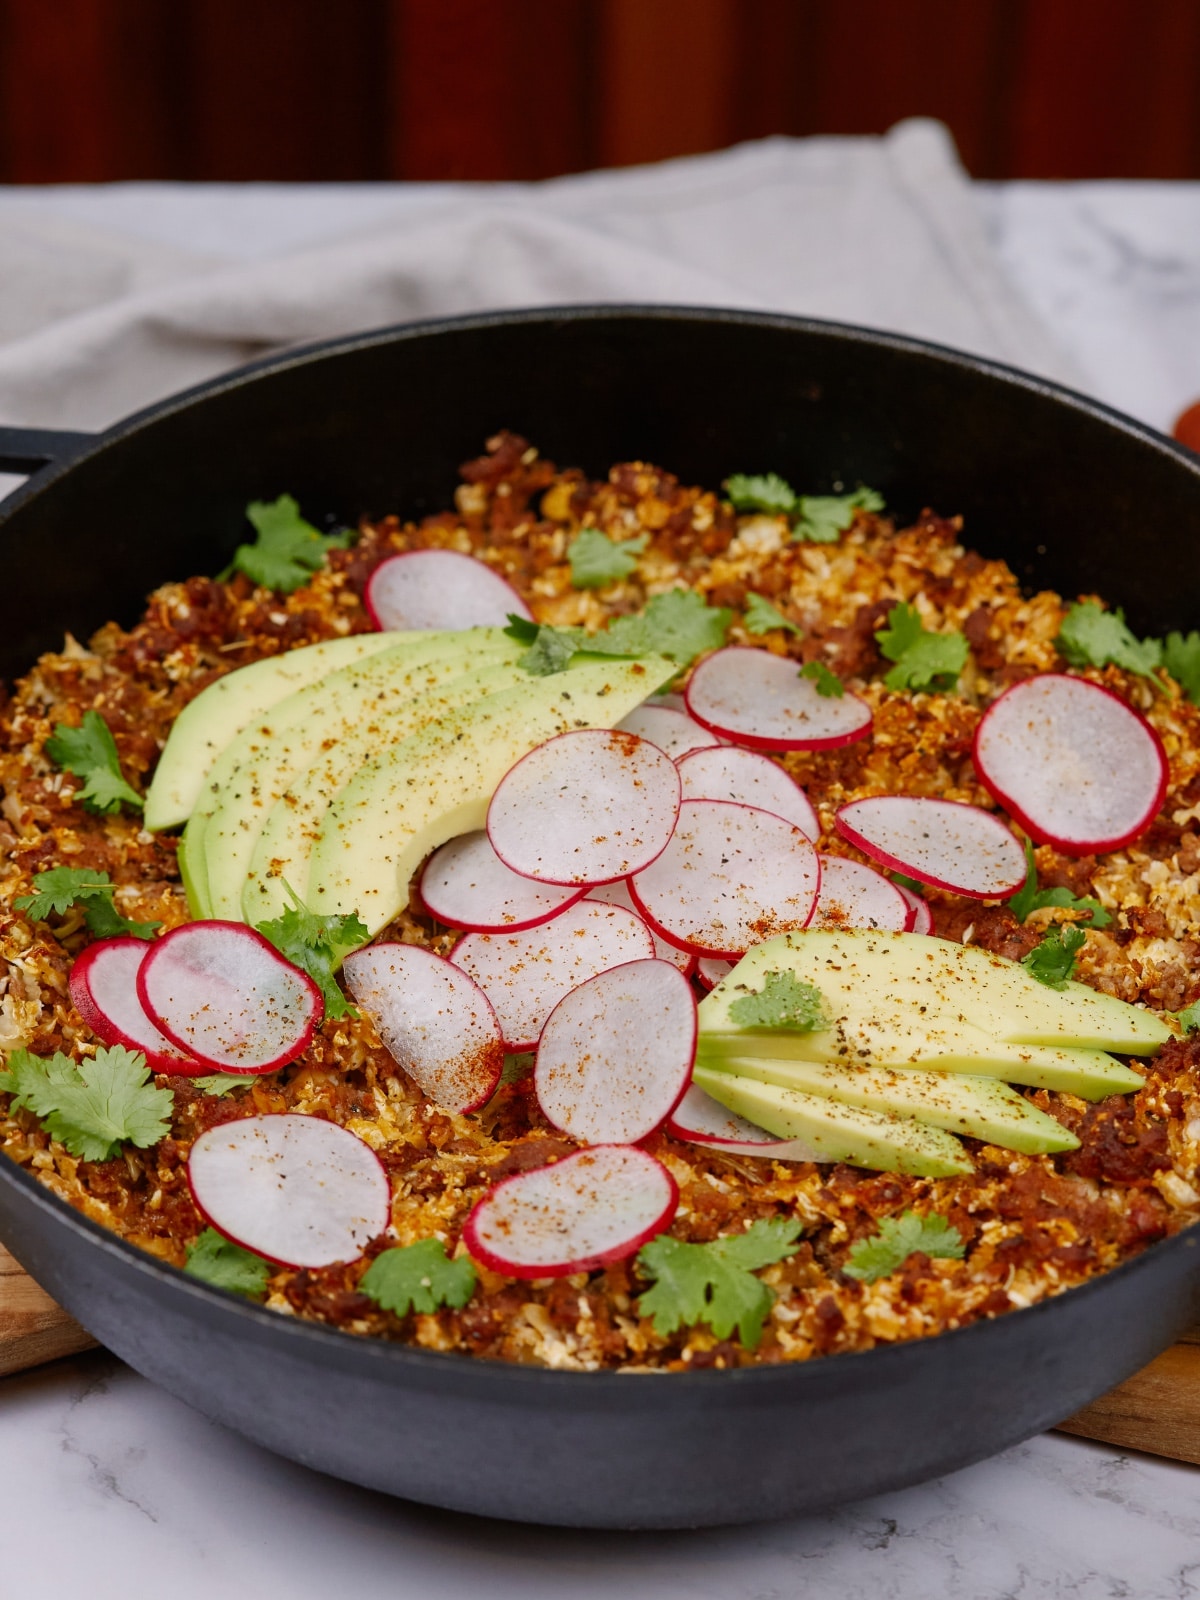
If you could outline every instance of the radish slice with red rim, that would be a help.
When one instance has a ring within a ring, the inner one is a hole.
[[[187,1172],[193,1199],[205,1219],[220,1233],[242,1247],[285,1267],[313,1269],[359,1259],[369,1242],[387,1230],[390,1214],[390,1183],[379,1158],[361,1138],[339,1125],[314,1116],[287,1113],[250,1116],[203,1132],[192,1145]]]
[[[723,958],[704,956],[697,959],[696,975],[703,987],[710,990],[725,978],[735,967],[736,961]]]
[[[137,994],[137,976],[150,944],[135,937],[117,937],[96,942],[83,951],[76,960],[70,974],[69,991],[73,1004],[90,1029],[108,1046],[121,1045],[144,1054],[151,1072],[178,1075],[205,1075],[211,1069],[179,1049],[153,1024]]]
[[[477,626],[504,627],[510,613],[532,621],[530,610],[516,591],[499,573],[478,558],[456,551],[437,548],[398,553],[384,560],[370,575],[364,591],[364,603],[377,630],[460,630]]]
[[[662,936],[701,955],[739,956],[749,947],[781,933],[804,928],[810,920],[819,890],[820,870],[816,849],[800,830],[772,813],[728,801],[684,801],[671,843],[653,864],[629,880],[633,901],[652,928]]]
[[[386,1049],[428,1098],[450,1111],[467,1112],[484,1105],[498,1086],[505,1056],[499,1023],[488,997],[467,973],[453,963],[421,947],[389,942],[365,947],[347,956],[341,969],[352,995],[372,1020]]]
[[[934,922],[931,909],[927,901],[900,884],[893,884],[897,891],[904,899],[910,910],[910,920],[906,930],[924,935],[933,934]]]
[[[648,703],[636,708],[616,725],[620,730],[632,733],[650,742],[676,761],[689,752],[719,745],[716,737],[680,709]]]
[[[817,1161],[821,1157],[801,1140],[783,1139],[730,1111],[693,1083],[667,1120],[667,1131],[678,1139],[727,1152],[788,1161]]]
[[[773,750],[831,748],[865,737],[871,731],[872,713],[867,702],[848,692],[840,696],[821,696],[812,680],[801,677],[798,663],[765,650],[741,646],[727,646],[705,659],[693,672],[685,691],[688,709],[693,718],[716,733],[756,749]]]
[[[209,920],[186,923],[158,939],[148,950],[137,975],[137,995],[150,1018],[172,1043],[209,1067],[228,1072],[265,1073],[286,1065],[305,1050],[324,1012],[320,991],[307,975],[285,960],[263,936],[241,923]]]
[[[471,1255],[484,1265],[507,1276],[522,1279],[564,1276],[597,1268],[628,1257],[668,1226],[678,1206],[678,1189],[669,1171],[653,1157],[636,1147],[597,1145],[577,1152],[551,1165],[505,1178],[473,1208],[462,1236]]]
[[[908,931],[912,911],[899,889],[881,874],[862,863],[847,858],[821,854],[821,887],[810,927],[824,929],[863,929],[898,932]]]
[[[815,843],[820,837],[820,822],[807,796],[782,767],[768,755],[736,746],[717,745],[706,749],[692,751],[678,760],[683,799],[706,799],[731,801],[757,807],[783,817]]]
[[[689,977],[694,971],[697,959],[694,954],[664,939],[646,924],[634,903],[626,880],[620,879],[610,884],[597,886],[588,891],[587,899],[621,906],[633,913],[646,926],[652,940],[656,958],[670,963]]]
[[[871,858],[890,868],[932,885],[973,898],[1003,898],[1015,892],[1026,879],[1024,848],[996,816],[970,804],[925,797],[888,795],[851,802],[837,812],[835,820],[838,831]]]
[[[661,1125],[688,1087],[695,1055],[697,1030],[696,1001],[688,980],[676,967],[657,960],[633,962],[599,974],[564,996],[547,1020],[540,1037],[534,1071],[534,1089],[541,1108],[549,1122],[578,1141],[595,1144],[632,1144],[641,1141]]]
[[[679,813],[680,782],[674,763],[657,746],[633,734],[609,729],[587,729],[558,734],[524,756],[502,779],[489,804],[486,830],[497,856],[515,872],[541,882],[566,885],[597,884],[623,877],[655,860],[669,842]]]
[[[467,934],[457,945],[449,958],[481,987],[495,1010],[507,1051],[533,1050],[550,1013],[567,993],[596,974],[627,962],[655,957],[650,931],[639,916],[618,906],[583,900],[537,928],[514,934]]]
[[[997,801],[1039,842],[1046,842],[1068,854],[1079,855],[1116,850],[1132,842],[1150,825],[1162,805],[1168,778],[1167,759],[1159,736],[1145,719],[1109,690],[1085,680],[1062,674],[1042,674],[1013,685],[990,706],[977,727],[972,754],[981,781]]]
[[[419,894],[428,913],[450,926],[469,931],[517,931],[546,922],[584,895],[587,886],[561,887],[545,885],[512,871],[496,854],[484,830],[455,838],[432,854],[420,877]]]

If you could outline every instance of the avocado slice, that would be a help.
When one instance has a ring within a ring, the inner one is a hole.
[[[730,1075],[831,1098],[852,1105],[909,1116],[946,1131],[979,1139],[1001,1147],[1031,1154],[1077,1149],[1079,1140],[1053,1118],[1004,1084],[992,1079],[966,1077],[954,1074],[851,1064],[832,1064],[741,1055],[724,1060],[721,1069]]]
[[[174,722],[145,798],[144,825],[153,832],[183,825],[194,808],[209,769],[228,743],[254,718],[289,695],[337,669],[420,636],[395,632],[379,632],[339,637],[241,666],[208,686],[186,706]]]
[[[828,1098],[697,1066],[694,1072],[694,1082],[724,1106],[781,1137],[804,1139],[817,1153],[817,1159],[918,1176],[938,1177],[970,1174],[975,1169],[963,1145],[950,1133],[911,1118],[881,1113]]]
[[[626,660],[579,655],[565,672],[538,678],[465,707],[369,761],[339,793],[325,815],[311,853],[308,883],[293,885],[312,909],[322,915],[358,913],[373,936],[407,904],[410,880],[424,856],[446,840],[484,826],[488,803],[501,779],[521,756],[556,734],[577,728],[612,727],[679,670],[662,656]]]

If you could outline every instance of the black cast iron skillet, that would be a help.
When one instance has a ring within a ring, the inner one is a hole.
[[[902,514],[926,506],[965,514],[968,543],[1013,565],[1026,583],[1106,595],[1143,631],[1189,626],[1200,616],[1200,567],[1193,550],[1200,509],[1200,461],[1142,426],[1047,383],[930,345],[830,324],[722,311],[585,308],[483,316],[392,329],[282,355],[158,405],[95,438],[0,429],[0,467],[41,470],[1,512],[0,673],[17,675],[68,629],[82,638],[109,617],[132,623],[145,593],[164,579],[219,570],[242,537],[246,502],[292,491],[308,512],[353,521],[361,511],[416,515],[447,505],[457,466],[500,426],[519,430],[555,459],[601,475],[611,462],[640,457],[708,485],[735,471],[777,470],[810,492],[870,483]],[[360,1339],[276,1314],[188,1279],[80,1217],[14,1165],[0,1160],[0,1236],[20,1262],[102,1342],[147,1376],[212,1417],[301,1463],[415,1500],[512,1519],[583,1526],[671,1527],[774,1518],[909,1484],[975,1461],[1057,1422],[1152,1359],[1189,1321],[1200,1280],[1200,1229],[1159,1244],[1110,1274],[1034,1307],[928,1340],[768,1370],[629,1375],[535,1370]]]

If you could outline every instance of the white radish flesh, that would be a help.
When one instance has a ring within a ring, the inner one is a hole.
[[[696,1085],[692,1083],[667,1121],[667,1131],[677,1138],[723,1151],[785,1161],[814,1161],[822,1158],[801,1140],[783,1139],[730,1111]]]
[[[585,899],[538,928],[514,934],[467,934],[452,951],[451,962],[472,977],[488,997],[496,1013],[506,1049],[516,1051],[534,1049],[549,1013],[568,992],[598,973],[627,962],[655,957],[650,931],[639,916],[620,907]]]
[[[193,1076],[207,1074],[210,1069],[176,1047],[153,1023],[137,995],[137,975],[150,946],[146,941],[131,937],[117,937],[92,943],[75,961],[68,983],[72,1002],[91,1030],[108,1046],[121,1045],[144,1054],[151,1072]]]
[[[136,977],[138,997],[151,1019],[173,1044],[209,1066],[222,1071],[256,1073],[272,1071],[292,1061],[305,1050],[324,1012],[320,992],[309,977],[283,958],[266,939],[243,924],[220,921],[198,921],[179,926],[152,944]]]
[[[691,751],[719,746],[715,735],[694,721],[684,710],[653,704],[643,704],[625,717],[617,726],[620,730],[632,733],[650,742],[676,761]]]
[[[820,837],[820,823],[816,813],[804,792],[778,763],[765,754],[736,746],[717,746],[691,752],[678,761],[683,799],[706,799],[732,801],[772,812],[797,827],[815,843]]]
[[[810,927],[827,929],[869,929],[897,932],[908,931],[911,913],[910,907],[897,887],[873,869],[851,859],[821,854],[821,887]]]
[[[884,866],[940,888],[978,899],[1006,897],[1016,891],[1026,879],[1024,848],[996,816],[970,804],[931,798],[887,795],[852,802],[840,809],[835,818],[837,830],[865,853]]]
[[[487,996],[468,974],[447,960],[420,947],[398,943],[379,943],[349,954],[341,969],[352,995],[373,1022],[387,1050],[430,1100],[453,1112],[469,1112],[486,1103],[500,1082],[504,1052],[500,1027]]]
[[[462,1235],[472,1257],[493,1270],[520,1279],[564,1276],[597,1268],[628,1257],[668,1226],[678,1205],[678,1188],[665,1166],[635,1146],[600,1146],[584,1149],[552,1165],[503,1179],[470,1213]]]
[[[661,1125],[683,1094],[689,1082],[696,1049],[696,1002],[688,979],[673,965],[654,960],[631,963],[599,974],[565,995],[548,1018],[541,1034],[534,1071],[534,1089],[546,1119],[575,1139],[590,1144],[636,1144]]]
[[[458,837],[436,851],[422,871],[419,887],[420,898],[431,915],[450,926],[469,931],[516,931],[535,926],[550,919],[583,896],[586,887],[559,887],[541,884],[513,871],[496,855],[485,830]]]
[[[387,1229],[390,1212],[390,1184],[380,1160],[361,1138],[339,1125],[314,1116],[289,1113],[251,1116],[203,1132],[193,1143],[188,1162],[188,1179],[196,1206],[216,1230],[239,1245],[283,1266],[312,1269],[359,1259],[368,1243]]]
[[[748,947],[779,934],[807,927],[817,898],[821,873],[816,850],[803,833],[778,816],[752,807],[726,802],[701,800],[682,803],[678,826],[667,849],[649,868],[629,880],[633,900],[655,932],[701,955],[740,956]]]
[[[930,936],[934,930],[934,922],[932,912],[927,901],[922,897],[917,895],[903,885],[895,884],[894,886],[903,897],[909,907],[910,919],[906,931]]]
[[[1167,759],[1157,733],[1143,717],[1102,686],[1062,674],[1044,674],[1019,682],[999,697],[982,717],[975,734],[973,761],[988,792],[1037,840],[1074,855],[1117,850],[1135,840],[1150,825],[1162,804],[1168,777]]]
[[[427,549],[396,554],[383,561],[372,573],[364,590],[364,603],[378,630],[457,630],[480,626],[505,626],[510,613],[532,621],[531,614],[524,601],[501,575],[478,558],[447,549]]]
[[[696,975],[704,988],[711,990],[731,972],[736,964],[734,960],[707,956],[697,959]]]
[[[588,891],[587,899],[621,906],[633,913],[646,927],[653,942],[656,958],[671,963],[689,977],[695,969],[696,959],[694,954],[670,943],[648,926],[634,903],[626,879],[620,879],[610,884],[597,886]]]
[[[679,814],[680,782],[674,763],[658,747],[635,735],[610,729],[587,729],[563,733],[538,746],[511,768],[497,787],[487,810],[487,832],[497,856],[516,873],[542,882],[566,885],[599,884],[623,877],[651,863],[667,845]]]
[[[801,677],[798,662],[758,649],[731,645],[712,654],[695,669],[685,691],[689,711],[698,722],[719,734],[756,749],[769,750],[828,748],[842,745],[867,736],[872,726],[872,711],[865,701],[848,692],[840,696],[821,696],[812,680]]]

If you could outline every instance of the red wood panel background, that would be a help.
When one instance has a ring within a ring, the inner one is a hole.
[[[978,177],[1200,177],[1200,0],[340,0],[0,0],[0,181],[37,183],[138,178],[321,180],[396,178],[523,179],[701,151],[768,134],[879,133],[904,116],[930,114],[948,122],[968,168]]]

